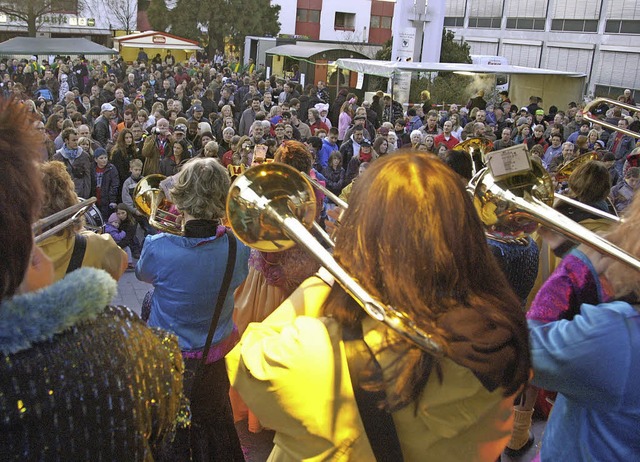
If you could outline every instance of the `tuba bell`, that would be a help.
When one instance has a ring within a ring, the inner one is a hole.
[[[160,183],[167,177],[159,174],[152,174],[141,179],[137,184],[133,193],[133,198],[135,206],[142,214],[148,218],[149,224],[160,231],[178,235],[184,234],[183,221],[180,216],[171,211],[172,204],[166,197]]]

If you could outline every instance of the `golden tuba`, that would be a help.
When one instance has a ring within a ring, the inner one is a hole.
[[[474,176],[467,186],[467,190],[472,196],[475,207],[489,235],[501,240],[516,240],[526,236],[536,230],[539,224],[561,233],[573,240],[587,245],[624,263],[635,269],[640,271],[640,261],[633,256],[596,234],[585,228],[551,207],[554,199],[553,183],[549,175],[539,162],[531,161],[531,170],[505,176],[496,181],[488,167],[484,169]]]
[[[149,224],[160,231],[178,235],[184,234],[184,223],[180,216],[170,211],[172,204],[165,196],[165,194],[160,184],[166,177],[159,174],[152,174],[141,179],[137,184],[134,190],[133,195],[134,204],[139,211],[148,218]]]
[[[342,268],[308,230],[315,218],[316,207],[314,190],[310,182],[296,170],[288,165],[277,163],[269,163],[252,167],[237,177],[231,187],[226,206],[230,225],[237,237],[247,245],[262,251],[276,251],[288,248],[297,244],[309,252],[362,307],[373,318],[384,323],[404,338],[426,351],[438,356],[443,353],[440,345],[433,340],[431,335],[420,328],[402,312],[375,299]]]

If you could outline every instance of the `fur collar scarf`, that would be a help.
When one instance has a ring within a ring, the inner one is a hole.
[[[0,351],[4,354],[13,354],[29,348],[35,343],[47,340],[80,322],[95,319],[116,294],[117,284],[109,274],[102,270],[86,267],[74,271],[61,280],[38,291],[17,295],[0,303]]]

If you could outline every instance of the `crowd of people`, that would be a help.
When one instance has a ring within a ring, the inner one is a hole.
[[[582,226],[596,231],[637,258],[635,227],[640,217],[640,150],[633,136],[585,120],[578,104],[545,109],[541,99],[532,95],[527,105],[514,105],[503,91],[499,101],[487,102],[480,91],[466,103],[437,110],[427,104],[404,107],[380,90],[368,101],[343,88],[334,95],[322,80],[302,87],[296,79],[267,78],[250,66],[177,60],[169,53],[126,63],[120,57],[108,63],[61,57],[52,62],[1,60],[0,155],[0,224],[9,239],[0,251],[0,348],[5,356],[0,405],[5,412],[0,453],[43,460],[54,454],[90,458],[146,460],[244,460],[233,420],[248,419],[250,431],[275,430],[273,460],[496,460],[505,449],[514,457],[522,454],[534,443],[530,431],[535,399],[544,389],[558,393],[538,457],[542,460],[633,460],[639,456],[640,404],[632,378],[640,368],[639,274],[622,264],[543,229],[540,234],[561,261],[551,276],[540,281],[540,243],[527,235],[511,242],[487,233],[466,187],[475,165],[463,142],[480,140],[493,151],[526,144],[532,160],[554,178],[556,190],[592,207],[625,217],[615,226],[598,215],[564,204],[557,209]],[[335,231],[334,258],[367,292],[430,335],[441,356],[426,351],[372,317],[300,247],[270,252],[251,250],[225,226],[225,204],[233,179],[255,165],[270,162],[284,163],[314,179],[350,205],[338,214],[336,200],[316,192],[315,221]],[[182,230],[159,233],[135,204],[134,190],[143,176],[163,174],[162,189]],[[34,244],[31,224],[92,196],[105,233],[89,232],[78,223]],[[153,286],[140,319],[126,309],[107,307],[118,279],[128,269]],[[602,122],[640,133],[640,114],[602,105],[592,111]],[[33,386],[37,360],[52,357],[51,376]],[[96,355],[91,366],[78,359],[78,341]],[[84,402],[74,414],[64,413],[73,398]],[[64,389],[66,373],[76,381],[72,390]],[[113,404],[132,382],[131,393]],[[633,105],[629,91],[620,98]],[[89,297],[97,283],[99,296]],[[113,367],[124,375],[109,376]]]

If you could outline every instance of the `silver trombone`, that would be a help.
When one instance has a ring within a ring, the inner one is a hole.
[[[37,221],[32,226],[32,230],[34,234],[34,240],[36,244],[59,232],[69,226],[77,222],[95,203],[97,199],[94,196],[79,203],[69,207]],[[59,224],[54,225],[55,222]]]
[[[401,336],[426,351],[436,356],[443,355],[442,348],[432,337],[413,322],[406,314],[375,299],[337,263],[331,255],[313,236],[309,231],[315,218],[316,207],[315,192],[311,183],[295,169],[287,165],[278,163],[270,163],[252,167],[236,178],[231,187],[226,206],[229,223],[236,236],[247,245],[265,252],[283,250],[298,244],[312,255],[371,317],[385,324]]]

